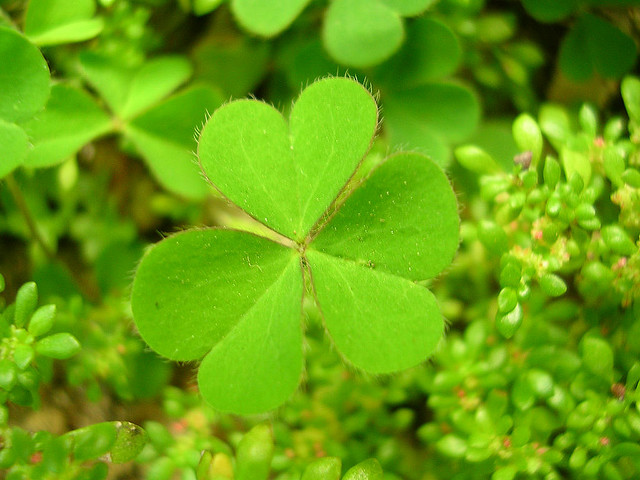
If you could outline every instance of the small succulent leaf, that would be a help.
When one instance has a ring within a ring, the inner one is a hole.
[[[159,57],[149,61],[139,68],[130,67],[120,63],[116,59],[88,51],[80,54],[80,64],[82,68],[82,72],[89,83],[94,87],[109,106],[111,110],[123,119],[130,119],[155,104],[173,91],[188,79],[191,74],[191,66],[185,58],[176,56]]]
[[[325,47],[333,59],[343,65],[360,68],[373,66],[382,62],[387,59],[398,50],[404,39],[404,28],[402,20],[399,14],[380,0],[334,0],[328,7],[325,17],[322,34]]]
[[[382,467],[377,459],[371,458],[357,464],[348,470],[344,475],[343,480],[382,480],[384,475]]]
[[[242,27],[250,32],[266,37],[274,36],[283,31],[289,26],[302,11],[311,0],[271,0],[267,2],[263,0],[233,0],[231,3],[231,9],[237,21]]]
[[[266,239],[243,232],[219,229],[207,229],[182,232],[167,238],[151,247],[139,265],[133,285],[132,308],[136,325],[141,336],[152,349],[165,357],[176,360],[199,360],[227,336],[247,316],[253,317],[252,311],[261,297],[270,291],[291,263],[292,250]]]
[[[437,20],[427,17],[420,17],[413,21],[407,28],[407,40],[403,45],[400,51],[376,69],[376,78],[396,90],[400,87],[415,87],[425,83],[445,77],[454,73],[460,63],[462,51],[458,38],[448,26]]]
[[[47,63],[37,47],[32,44],[21,34],[10,28],[0,27],[0,65],[2,65],[2,75],[0,75],[0,119],[11,122],[26,120],[43,108],[50,94],[50,76]]]
[[[637,124],[640,125],[640,78],[632,76],[626,76],[621,83],[621,92],[624,102],[627,111],[630,119]]]
[[[381,0],[383,4],[388,6],[399,14],[405,17],[410,17],[418,15],[423,12],[436,3],[435,0]]]
[[[117,432],[115,441],[110,450],[110,458],[112,462],[117,464],[127,462],[136,458],[148,442],[148,436],[144,429],[137,425],[126,421],[120,422],[121,421],[114,422]]]
[[[57,84],[52,87],[50,97],[45,109],[23,125],[33,144],[33,149],[29,151],[25,163],[28,167],[46,167],[55,165],[64,161],[83,147],[87,143],[111,130],[112,126],[111,119],[85,91],[63,84]]]
[[[449,160],[450,155],[448,143],[462,141],[473,132],[479,122],[480,112],[479,102],[470,90],[462,86],[449,83],[430,83],[413,88],[394,91],[390,91],[384,102],[385,126],[392,144],[417,148],[428,155],[440,165],[445,165]]]
[[[207,112],[212,111],[222,103],[222,98],[218,92],[208,87],[201,86],[188,89],[169,98],[142,114],[125,127],[125,133],[131,140],[144,159],[154,175],[165,188],[187,198],[202,199],[210,190],[204,181],[194,153],[197,148],[194,132],[204,123]]]
[[[102,31],[105,22],[100,18],[95,18],[96,6],[94,0],[76,0],[72,2],[65,0],[30,0],[25,19],[25,34],[35,43],[39,45],[53,45],[83,41],[94,37]]]
[[[311,85],[302,92],[292,109],[289,125],[278,111],[272,107],[254,100],[241,100],[232,102],[218,109],[207,122],[200,137],[198,152],[201,165],[211,182],[230,200],[261,222],[289,238],[302,240],[340,192],[368,150],[377,125],[377,106],[369,92],[357,82],[344,78],[327,78]]]
[[[263,423],[255,426],[243,436],[238,445],[236,452],[236,464],[234,480],[267,480],[270,475],[271,466],[274,450],[274,443],[273,434],[269,425]]]
[[[426,156],[413,153],[401,153],[391,157],[373,172],[369,178],[351,194],[335,215],[312,242],[314,249],[333,256],[347,259],[363,265],[373,265],[376,271],[381,271],[416,281],[432,278],[451,262],[458,246],[459,228],[456,197],[444,172]]]
[[[342,467],[342,463],[340,459],[336,457],[332,457],[323,457],[315,460],[306,467],[302,475],[301,480],[340,480]]]
[[[559,56],[559,64],[564,73],[574,80],[581,81],[589,79],[595,70],[605,78],[619,78],[629,71],[636,61],[637,53],[635,45],[632,39],[613,25],[603,19],[587,13],[581,16],[574,27],[567,35],[561,44]]]
[[[16,168],[22,165],[29,149],[29,140],[25,131],[19,126],[13,123],[6,122],[0,118],[0,179],[12,172]]]
[[[317,301],[323,316],[326,327],[338,351],[353,365],[371,373],[389,373],[414,366],[425,360],[434,350],[443,333],[443,320],[434,297],[429,290],[407,279],[387,273],[372,266],[333,256],[309,249],[307,255]]]
[[[272,410],[284,403],[295,391],[300,383],[303,367],[301,318],[302,276],[298,257],[290,257],[289,263],[277,279],[242,317],[232,331],[222,339],[202,361],[198,375],[199,387],[204,399],[218,410],[240,414],[253,414]]]

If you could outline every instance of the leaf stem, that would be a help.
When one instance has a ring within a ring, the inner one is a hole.
[[[29,231],[33,239],[42,250],[48,259],[61,265],[73,279],[80,292],[89,300],[95,303],[101,302],[98,288],[92,283],[81,277],[65,262],[64,262],[46,242],[40,232],[32,214],[19,186],[12,174],[9,174],[5,179],[8,189],[14,200],[18,209],[25,221]]]

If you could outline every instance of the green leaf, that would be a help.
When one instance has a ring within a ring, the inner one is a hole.
[[[423,12],[436,3],[436,0],[382,0],[383,3],[395,11],[400,15],[407,17],[416,16]]]
[[[630,119],[637,124],[640,125],[640,79],[632,76],[628,76],[623,79],[621,86],[621,92],[624,102],[627,111]]]
[[[326,11],[322,34],[325,47],[331,56],[339,63],[349,66],[361,68],[372,66],[384,61],[397,51],[404,39],[404,29],[402,20],[399,14],[379,0],[334,0]]]
[[[148,441],[148,437],[145,431],[139,426],[129,422],[122,422],[118,421],[113,423],[116,429],[116,439],[110,450],[110,458],[113,463],[124,463],[132,460],[138,456]]]
[[[38,301],[38,290],[35,282],[28,282],[21,286],[16,295],[14,317],[14,324],[19,328],[24,327],[28,322],[36,308]]]
[[[267,2],[263,0],[232,0],[231,5],[231,9],[236,19],[241,26],[252,33],[267,37],[275,36],[286,29],[304,9],[310,0],[271,0]]]
[[[58,333],[43,338],[34,345],[38,354],[55,359],[66,359],[76,354],[80,349],[80,344],[74,336],[66,332]]]
[[[430,291],[408,280],[351,260],[332,256],[308,249],[307,256],[312,275],[316,298],[329,333],[337,349],[350,363],[371,373],[389,373],[414,366],[424,361],[434,350],[443,333],[443,321],[435,299]]]
[[[386,126],[392,145],[400,145],[418,149],[429,156],[440,165],[445,165],[449,160],[450,155],[448,143],[462,141],[477,127],[480,117],[480,109],[478,101],[472,92],[463,86],[447,83],[430,83],[414,88],[390,92],[384,102],[384,113]]]
[[[407,39],[400,51],[376,69],[375,76],[378,81],[384,81],[391,88],[396,90],[400,87],[412,87],[453,74],[460,64],[462,50],[458,39],[451,29],[443,23],[428,17],[422,17],[412,21],[407,30]]]
[[[569,179],[575,174],[579,175],[585,185],[589,185],[591,179],[592,171],[591,163],[588,152],[574,150],[568,146],[564,146],[561,151],[561,158],[566,178]]]
[[[85,91],[73,87],[61,84],[52,86],[51,96],[44,111],[38,114],[34,118],[23,124],[34,145],[32,150],[27,155],[25,163],[28,167],[46,167],[55,165],[64,161],[94,139],[110,131],[112,127],[111,119]]]
[[[302,334],[300,324],[302,288],[302,277],[298,259],[292,259],[280,276],[252,306],[228,335],[214,347],[201,364],[198,376],[201,393],[206,400],[219,410],[243,414],[254,414],[274,409],[286,401],[296,390],[301,380],[303,364],[302,347]],[[245,478],[256,478],[250,475]]]
[[[301,480],[340,480],[341,468],[342,463],[340,459],[336,457],[323,457],[325,458],[316,459],[306,467],[302,475]]]
[[[39,45],[53,45],[83,41],[97,36],[102,30],[104,26],[103,20],[99,18],[94,18],[96,8],[94,0],[75,0],[71,2],[64,0],[30,0],[25,21],[25,34],[35,43]]]
[[[29,146],[29,140],[25,131],[16,124],[6,122],[0,118],[0,179],[12,172],[16,168],[22,165],[27,154]]]
[[[458,246],[458,222],[456,198],[446,177],[440,168],[427,158],[419,154],[402,153],[393,156],[383,164],[358,188],[351,195],[325,228],[321,231],[311,244],[313,249],[336,257],[348,259],[366,268],[373,267],[376,272],[380,271],[414,281],[432,278],[451,262]]]
[[[193,0],[192,9],[193,7],[193,12],[197,15],[204,15],[211,12],[217,8],[224,0]]]
[[[577,0],[522,0],[523,6],[529,15],[542,22],[557,22],[565,18],[573,12],[577,7]]]
[[[24,37],[12,29],[0,27],[0,65],[2,65],[2,75],[0,75],[0,119],[12,122],[26,120],[44,107],[50,92],[50,78],[47,64],[39,50]]]
[[[529,114],[520,114],[515,120],[512,127],[514,140],[521,151],[530,151],[532,154],[532,165],[535,166],[539,161],[542,152],[543,144],[543,138],[540,128],[534,119]]]
[[[581,347],[582,361],[586,368],[596,375],[609,382],[611,381],[613,376],[614,354],[608,342],[603,339],[596,337],[585,337],[581,342],[580,349]]]
[[[30,334],[36,337],[46,334],[52,328],[54,321],[56,311],[56,307],[53,303],[39,308],[33,313],[28,325],[28,330]]]
[[[377,459],[369,459],[355,465],[346,472],[342,480],[383,480],[383,470]]]
[[[574,80],[579,81],[584,81],[590,78],[595,71],[606,78],[619,78],[629,71],[634,65],[637,55],[635,43],[632,39],[609,22],[590,14],[584,14],[579,18],[577,23],[564,39],[560,47],[559,60],[560,66],[564,73]]]
[[[64,437],[71,439],[73,443],[73,454],[75,458],[80,461],[91,460],[96,459],[109,452],[114,445],[116,441],[118,433],[117,422],[102,422],[68,432]]]
[[[210,180],[226,197],[260,221],[289,238],[302,240],[326,210],[353,173],[368,149],[377,124],[377,107],[369,92],[360,85],[346,78],[328,78],[315,83],[304,90],[293,107],[288,125],[279,112],[272,107],[254,100],[239,100],[223,106],[214,113],[205,126],[200,137],[198,154],[202,167]]]
[[[269,475],[274,449],[273,435],[269,426],[265,424],[258,424],[242,437],[237,449],[236,458],[235,480],[266,480]]]
[[[267,72],[270,60],[271,47],[269,43],[239,35],[235,37],[219,39],[215,38],[204,42],[195,47],[192,56],[194,60],[194,80],[207,82],[218,87],[229,97],[242,97],[255,89]]]
[[[454,152],[455,157],[462,166],[471,171],[481,174],[489,174],[501,172],[502,168],[498,165],[491,155],[482,149],[474,145],[466,145],[457,148]]]
[[[212,229],[179,233],[157,244],[143,258],[134,281],[132,303],[135,321],[141,336],[154,350],[166,357],[179,360],[196,360],[209,352],[201,365],[198,377],[203,397],[218,409],[240,413],[253,413],[275,408],[291,395],[299,383],[302,366],[302,340],[300,328],[302,281],[297,252],[260,237],[237,231]]]
[[[144,159],[154,175],[163,186],[169,190],[188,198],[201,199],[211,190],[203,180],[194,153],[196,149],[195,131],[203,124],[207,112],[212,111],[222,103],[222,99],[216,91],[206,87],[194,87],[174,95],[135,119],[125,127],[125,133],[131,140]]]
[[[114,113],[123,119],[130,119],[138,115],[164,98],[188,79],[192,72],[190,64],[183,56],[169,56],[156,58],[148,61],[138,68],[128,67],[118,63],[115,59],[91,52],[85,52],[79,56],[83,73],[89,82],[102,96]]]

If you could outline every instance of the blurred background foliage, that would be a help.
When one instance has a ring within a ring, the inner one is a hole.
[[[640,478],[640,250],[640,80],[636,77],[640,22],[640,5],[632,0],[129,0],[0,0],[0,291],[0,470],[6,479],[66,478],[223,479],[340,479],[401,479]],[[191,365],[168,364],[149,352],[133,330],[128,287],[145,246],[187,226],[227,225],[247,228],[247,220],[204,183],[195,160],[196,136],[208,113],[232,98],[254,95],[286,111],[303,86],[325,75],[351,75],[378,95],[384,123],[358,178],[389,153],[401,148],[427,153],[447,171],[460,197],[462,243],[455,263],[432,285],[448,323],[448,332],[432,361],[395,376],[371,378],[346,367],[325,339],[322,322],[312,302],[305,303],[307,372],[304,386],[285,407],[263,418],[238,418],[214,412],[197,397]]]

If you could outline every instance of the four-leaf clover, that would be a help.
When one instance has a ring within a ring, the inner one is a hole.
[[[443,321],[433,294],[419,282],[433,277],[451,262],[458,245],[459,221],[455,196],[443,171],[427,157],[413,153],[397,153],[373,170],[359,186],[345,194],[344,189],[369,149],[378,124],[378,108],[372,95],[356,81],[344,78],[326,78],[306,87],[293,106],[288,123],[275,108],[256,100],[236,100],[215,110],[200,134],[198,153],[200,164],[210,182],[231,201],[278,234],[269,239],[239,230],[216,228],[189,230],[166,238],[148,250],[135,275],[132,302],[134,318],[142,338],[159,354],[178,361],[202,360],[197,378],[203,398],[220,410],[246,414],[268,411],[281,405],[298,387],[303,373],[303,331],[301,307],[305,290],[314,294],[329,336],[342,357],[354,366],[372,373],[389,373],[419,364],[433,351],[443,332]]]

